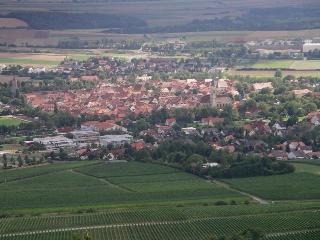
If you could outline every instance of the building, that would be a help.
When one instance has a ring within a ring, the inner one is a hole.
[[[33,141],[40,144],[44,145],[47,150],[50,151],[57,151],[61,148],[63,149],[72,148],[76,147],[76,145],[72,139],[67,138],[63,136],[54,136],[52,137],[38,138],[34,138]]]
[[[100,139],[100,143],[101,145],[106,147],[112,145],[110,146],[117,147],[121,147],[125,145],[125,144],[129,144],[132,143],[134,137],[128,134],[123,134],[121,135],[109,135],[101,136]]]
[[[77,147],[84,147],[93,144],[98,144],[99,142],[99,133],[94,131],[89,131],[79,130],[70,132],[74,137],[73,140]]]
[[[320,43],[305,43],[303,46],[303,53],[307,53],[311,51],[311,52],[316,50],[320,50]]]
[[[81,130],[90,131],[121,131],[126,132],[127,130],[127,129],[114,123],[112,122],[114,121],[107,121],[103,122],[97,121],[90,121],[83,123],[81,126]]]
[[[210,126],[214,126],[218,124],[222,124],[224,122],[224,118],[214,117],[210,117],[206,118],[202,118],[201,120],[201,124],[204,125]]]
[[[273,82],[265,82],[263,83],[254,83],[252,86],[252,90],[258,92],[256,91],[261,91],[263,89],[268,89],[272,90],[274,89],[272,83]]]

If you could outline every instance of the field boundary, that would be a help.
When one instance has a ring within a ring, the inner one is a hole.
[[[223,181],[216,180],[212,180],[209,182],[212,182],[231,191],[233,191],[245,196],[247,196],[261,204],[270,204],[270,202],[265,199],[262,198],[251,194],[247,192],[242,191],[233,187],[229,184]]]
[[[110,186],[111,187],[116,188],[123,191],[132,193],[136,192],[131,189],[124,187],[123,186],[112,183],[112,182],[105,178],[101,178],[88,174],[82,173],[84,172],[74,171],[74,169],[69,169],[69,171],[75,174],[77,174],[88,177],[94,178]]]

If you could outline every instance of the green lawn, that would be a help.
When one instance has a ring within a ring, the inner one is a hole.
[[[60,62],[61,61],[53,60],[48,60],[42,59],[44,60],[38,60],[30,58],[31,59],[17,58],[0,58],[0,62],[1,64],[12,65],[20,65],[27,66],[25,65],[38,66],[49,66],[47,67],[57,66]]]
[[[291,66],[294,62],[294,60],[261,60],[251,66],[252,68],[263,69],[273,69],[290,68]]]
[[[260,60],[249,67],[252,67],[250,68],[263,69],[284,69],[303,70],[315,70],[320,69],[320,60]]]
[[[0,116],[0,127],[1,125],[4,126],[9,126],[7,127],[14,126],[19,126],[20,124],[24,122],[25,121],[19,120],[20,119],[4,116]]]

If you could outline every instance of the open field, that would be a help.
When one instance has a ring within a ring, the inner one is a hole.
[[[320,175],[320,165],[316,165],[301,163],[294,163],[293,165],[295,166],[296,172],[303,172],[312,173],[318,175]]]
[[[34,66],[38,66],[53,67],[58,65],[59,64],[67,57],[79,60],[85,60],[89,58],[89,57],[94,55],[90,55],[83,53],[74,53],[66,51],[67,52],[61,53],[0,53],[0,64],[11,65]]]
[[[13,18],[0,18],[0,28],[23,28],[28,27],[28,24],[21,20]]]
[[[224,1],[201,0],[196,2],[189,0],[185,0],[181,1],[177,0],[167,1],[169,0],[151,1],[140,1],[136,0],[130,1],[117,0],[105,2],[94,2],[80,1],[76,2],[68,1],[59,1],[59,4],[53,1],[28,1],[18,2],[1,0],[1,13],[6,13],[12,11],[58,11],[77,12],[100,13],[138,16],[143,19],[146,20],[149,25],[154,26],[191,22],[197,15],[197,19],[211,19],[216,17],[231,16],[238,16],[250,9],[260,7],[300,6],[302,1],[296,0],[288,0],[280,2],[275,0],[271,0],[267,2],[259,0],[245,0],[240,2],[236,0]],[[304,0],[305,5],[312,5],[319,3],[315,0]]]
[[[320,189],[317,187],[320,183],[320,176],[311,173],[301,172],[296,173],[288,174],[272,176],[267,176],[237,179],[223,180],[235,188],[242,190],[266,199],[277,200],[293,200],[320,199]]]
[[[319,70],[320,68],[320,61],[318,60],[261,60],[251,66],[250,67],[258,69],[283,69],[302,70]]]
[[[26,122],[17,118],[15,118],[8,116],[0,116],[0,127],[1,125],[4,126],[19,126],[21,123]]]
[[[214,202],[220,200],[235,200],[241,202],[248,198],[219,186],[205,181],[192,175],[181,172],[175,169],[159,165],[140,163],[116,163],[110,164],[93,162],[86,166],[78,166],[81,162],[74,165],[55,165],[57,164],[18,170],[0,171],[0,178],[3,182],[0,185],[0,192],[4,192],[7,194],[0,194],[0,210],[15,212],[23,209],[33,211],[33,209],[42,211],[58,208],[68,209],[86,207],[111,207],[129,205],[133,206],[138,205],[180,204],[191,202]],[[149,177],[153,182],[140,182],[138,178],[148,181]],[[132,177],[138,179],[136,183],[131,183]],[[121,177],[120,183],[117,183],[118,178]],[[159,175],[163,175],[162,179]]]
[[[226,74],[231,77],[234,76],[240,76],[245,77],[247,76],[261,78],[273,78],[275,74],[276,70],[243,70],[231,69],[227,71]],[[283,71],[283,76],[292,75],[296,77],[320,77],[320,71]]]

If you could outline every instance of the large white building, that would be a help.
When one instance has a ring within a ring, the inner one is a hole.
[[[79,147],[84,147],[93,144],[98,144],[99,142],[99,133],[94,131],[90,131],[79,130],[71,132],[74,138],[73,139],[74,143]]]
[[[64,149],[68,148],[72,148],[76,147],[76,145],[73,141],[72,139],[67,138],[63,136],[53,136],[53,137],[35,138],[33,140],[34,142],[42,144],[45,146],[47,150],[52,151],[56,151],[60,149],[60,148]]]
[[[320,43],[305,43],[303,46],[303,53],[307,53],[311,51],[318,50],[320,50]]]
[[[100,139],[100,143],[101,145],[106,147],[110,145],[115,147],[119,147],[123,146],[127,143],[130,144],[133,140],[133,136],[132,136],[128,134],[123,134],[121,135],[109,135],[101,136]]]

